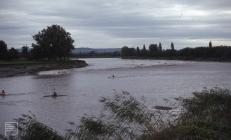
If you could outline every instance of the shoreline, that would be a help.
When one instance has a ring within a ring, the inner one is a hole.
[[[68,61],[11,61],[7,62],[5,61],[0,63],[0,78],[16,76],[31,75],[37,74],[37,73],[41,71],[56,70],[66,69],[79,68],[86,67],[88,64],[83,60],[70,60]]]
[[[134,57],[130,56],[132,57],[119,57],[122,59],[129,59],[133,60],[131,59],[142,60],[175,60],[184,61],[188,61],[203,62],[222,62],[226,63],[224,62],[230,63],[231,61],[231,60],[227,60],[221,59],[217,58],[219,59],[213,58],[186,58],[180,57],[182,58],[171,57],[173,58],[163,57],[156,58],[150,57]]]

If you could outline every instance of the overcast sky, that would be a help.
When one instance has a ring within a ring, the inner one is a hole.
[[[146,44],[162,42],[163,48],[169,48],[170,42],[174,42],[176,48],[199,46],[207,46],[211,39],[215,45],[231,45],[231,0],[0,0],[0,40],[4,40],[8,45],[8,47],[20,47],[23,45],[30,45],[33,41],[32,36],[45,27],[54,24],[58,24],[64,27],[72,36],[75,41],[75,47],[90,47],[94,48],[121,47],[125,45],[134,47]]]

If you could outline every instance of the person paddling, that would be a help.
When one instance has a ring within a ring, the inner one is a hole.
[[[52,96],[55,97],[57,97],[58,96],[56,90],[55,92],[55,88]]]
[[[3,88],[1,95],[5,96],[5,92]]]

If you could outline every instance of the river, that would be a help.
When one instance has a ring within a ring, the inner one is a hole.
[[[63,133],[65,129],[70,127],[67,121],[73,121],[78,122],[80,117],[86,114],[98,114],[102,109],[102,107],[98,100],[104,96],[109,96],[116,92],[127,91],[138,98],[144,98],[149,105],[157,105],[164,104],[163,99],[173,99],[180,96],[185,97],[191,96],[193,91],[200,91],[205,87],[209,88],[217,86],[227,88],[231,88],[231,63],[209,62],[176,61],[174,60],[124,60],[117,58],[93,58],[91,59],[85,59],[89,66],[84,68],[68,70],[42,72],[37,75],[23,76],[19,76],[4,78],[0,78],[0,89],[4,89],[11,96],[0,97],[0,134],[4,134],[4,123],[11,121],[22,114],[26,114],[30,111],[35,114],[38,119],[60,132]],[[68,95],[56,99],[42,97],[46,95],[52,94],[54,88],[58,94],[63,94]]]

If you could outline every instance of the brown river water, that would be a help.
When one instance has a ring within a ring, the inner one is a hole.
[[[126,91],[139,98],[145,98],[148,105],[159,105],[164,104],[164,99],[173,99],[180,96],[185,97],[191,96],[193,91],[200,91],[205,87],[209,88],[217,86],[227,88],[231,88],[231,63],[209,62],[175,61],[171,60],[124,60],[117,58],[93,58],[91,59],[85,59],[89,66],[84,68],[67,70],[41,72],[37,75],[23,76],[19,76],[4,78],[0,78],[0,89],[5,89],[5,91],[11,95],[3,97],[0,97],[0,134],[4,134],[4,123],[6,122],[13,121],[14,118],[18,118],[22,114],[26,114],[30,111],[35,114],[38,119],[61,133],[66,129],[70,127],[67,122],[70,121],[78,122],[80,117],[87,113],[93,115],[102,111],[102,106],[99,102],[99,99],[104,96],[109,96],[116,92]],[[67,95],[55,99],[53,98],[46,98],[42,96],[52,94],[54,87],[57,93]]]

